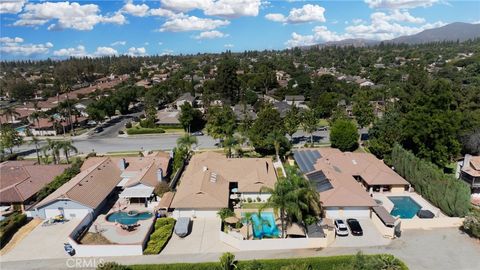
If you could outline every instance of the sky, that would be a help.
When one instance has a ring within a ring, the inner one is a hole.
[[[4,60],[82,57],[96,57],[125,54],[134,56],[171,54],[175,55],[210,52],[281,49],[352,38],[361,38],[377,40],[386,40],[455,22],[480,23],[480,0],[459,1],[451,0],[358,0],[354,1],[336,0],[327,1],[275,0],[160,0],[140,1],[128,0],[122,1],[110,0],[96,1],[84,0],[67,2],[63,1],[0,0],[0,59]]]

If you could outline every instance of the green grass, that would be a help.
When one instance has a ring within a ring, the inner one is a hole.
[[[318,124],[320,125],[318,126],[329,126],[329,123],[327,119],[322,119],[324,118],[320,119]]]
[[[250,261],[238,261],[236,269],[240,270],[245,269],[271,270],[292,269],[304,270],[304,269],[327,270],[333,269],[338,270],[365,269],[377,270],[388,269],[380,266],[372,267],[372,265],[358,265],[360,260],[356,260],[358,255],[344,255],[342,256],[320,257],[303,258],[281,259],[256,260]],[[210,262],[206,263],[197,263],[193,264],[185,263],[168,264],[146,265],[132,265],[130,268],[134,270],[201,270],[222,269],[219,262]],[[377,260],[384,255],[361,255],[368,263]],[[404,270],[408,270],[408,267],[402,262],[397,259],[399,265],[399,269]],[[385,255],[389,257],[394,257],[390,255]],[[395,268],[387,268],[391,270]]]
[[[172,234],[175,222],[175,219],[171,218],[158,218],[155,223],[155,228],[153,232],[150,236],[150,239],[144,251],[144,255],[149,255],[158,254],[163,248],[166,244],[170,238]]]
[[[242,203],[242,209],[259,209],[266,203],[260,203],[254,202],[250,203],[246,202],[248,203]]]

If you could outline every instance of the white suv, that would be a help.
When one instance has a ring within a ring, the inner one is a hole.
[[[334,223],[335,223],[335,227],[336,235],[341,236],[348,236],[349,234],[348,229],[346,224],[343,220],[339,219],[336,219]]]

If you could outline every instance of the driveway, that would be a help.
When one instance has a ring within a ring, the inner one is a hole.
[[[177,254],[221,252],[231,251],[235,251],[235,249],[223,243],[219,238],[219,233],[221,225],[220,219],[216,218],[196,218],[193,222],[191,233],[187,236],[183,238],[178,237],[175,233],[172,236],[167,245],[161,253],[162,254]]]
[[[342,236],[337,236],[335,242],[330,247],[360,247],[377,246],[386,245],[390,244],[391,240],[383,237],[371,220],[371,219],[366,218],[364,219],[357,219],[359,222],[363,230],[363,236],[356,236],[352,235],[349,228],[349,235],[344,237]]]
[[[46,226],[39,225],[34,229],[31,232],[6,254],[2,256],[1,261],[27,260],[43,259],[58,258],[67,258],[69,257],[64,250],[63,245],[67,240],[68,236],[79,223],[81,219],[73,219],[63,224],[59,223],[54,225]]]

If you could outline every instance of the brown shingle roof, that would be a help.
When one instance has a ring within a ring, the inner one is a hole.
[[[229,186],[229,182],[238,182],[238,192],[259,192],[262,186],[273,187],[277,179],[275,169],[270,159],[264,158],[227,158],[222,154],[211,152],[204,152],[193,156],[182,177],[172,204],[172,208],[220,208],[228,206]],[[213,177],[217,181],[212,181]]]
[[[36,207],[44,206],[58,199],[69,199],[89,207],[96,209],[112,191],[121,179],[120,178],[120,169],[110,158],[106,157],[100,160],[102,161],[86,169],[73,178],[39,203]]]
[[[70,165],[35,165],[35,161],[7,161],[0,164],[0,202],[4,203],[17,202],[23,202],[30,198],[47,184],[54,180],[55,176],[61,174]]]

